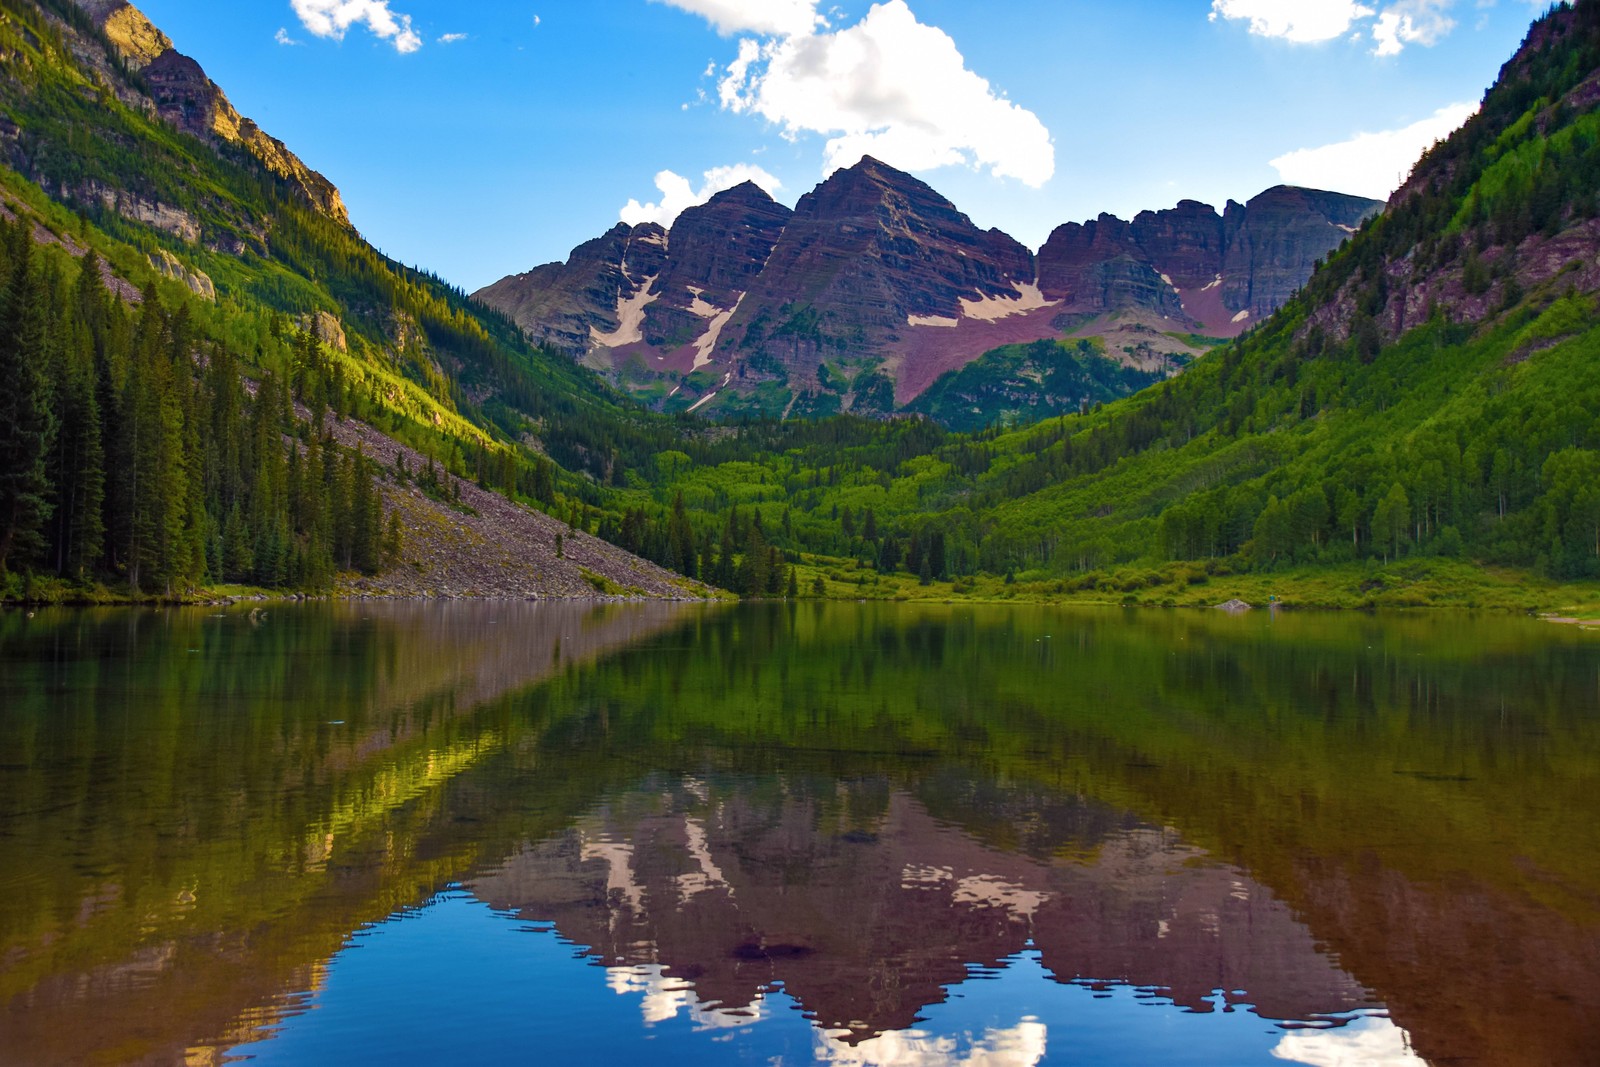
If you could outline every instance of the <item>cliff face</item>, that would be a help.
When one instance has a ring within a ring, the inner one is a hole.
[[[130,69],[141,73],[155,113],[172,126],[208,142],[241,146],[273,173],[291,183],[312,207],[343,225],[350,224],[339,190],[326,178],[306,165],[280,141],[263,132],[253,121],[240,115],[217,85],[206,74],[196,61],[176,51],[170,39],[126,0],[75,0],[109,39]]]
[[[1033,282],[1032,256],[1026,248],[998,231],[982,231],[932,188],[869,157],[852,169],[840,171],[800,201],[767,266],[751,290],[750,307],[741,312],[736,328],[784,305],[800,304],[812,306],[821,318],[835,320],[844,331],[896,332],[912,317],[960,316],[962,299],[1014,298],[1016,285]]]
[[[1083,224],[1069,223],[1056,229],[1038,255],[1039,288],[1063,300],[1071,311],[1086,314],[1099,314],[1121,308],[1144,308],[1166,317],[1181,315],[1182,307],[1172,287],[1162,281],[1128,222],[1104,213],[1097,219]]]
[[[1315,265],[1383,208],[1380,202],[1342,194],[1280,186],[1270,189],[1243,205],[1230,201],[1223,214],[1195,201],[1183,201],[1173,210],[1140,213],[1130,225],[1108,214],[1084,225],[1068,224],[1055,230],[1039,255],[1039,288],[1074,313],[1094,314],[1134,307],[1183,323],[1185,328],[1215,336],[1231,336],[1273,314],[1310,276]]]
[[[672,227],[668,254],[660,280],[663,300],[684,307],[690,306],[695,288],[706,301],[719,308],[731,308],[760,275],[793,213],[752,182],[746,182],[682,213]]]
[[[567,262],[541,265],[526,273],[505,278],[474,295],[476,299],[509,315],[535,343],[583,356],[604,341],[637,332],[638,322],[627,323],[634,329],[624,330],[624,319],[637,318],[641,299],[648,299],[650,287],[665,261],[666,231],[653,224],[632,227],[620,223],[606,234],[575,248]]]
[[[1316,261],[1324,259],[1382,207],[1379,203],[1355,197],[1307,189],[1282,186],[1269,189],[1242,206],[1230,201],[1224,214],[1225,246],[1222,293],[1225,306],[1249,313],[1256,322],[1273,314],[1311,276]]]
[[[1060,338],[1099,339],[1112,358],[1135,368],[1182,363],[1195,352],[1166,335],[1193,332],[1229,338],[1275,311],[1310,275],[1314,266],[1383,205],[1359,197],[1280,187],[1220,213],[1194,200],[1126,222],[1109,215],[1059,227],[1037,256],[998,230],[982,231],[951,203],[920,180],[870,158],[835,174],[801,200],[792,214],[752,184],[726,192],[682,215],[669,234],[623,226],[575,250],[566,263],[547,265],[486,287],[475,298],[510,315],[532,339],[582,358],[668,407],[772,414],[855,412],[883,415],[901,409],[935,382],[1001,346]]]
[[[726,329],[719,351],[736,364],[744,383],[775,382],[797,399],[817,398],[845,409],[881,413],[920,391],[938,375],[1014,338],[1007,332],[1018,317],[1045,310],[1034,286],[1033,256],[1026,248],[998,230],[983,231],[925,183],[869,157],[851,169],[840,171],[800,201],[768,263]]]

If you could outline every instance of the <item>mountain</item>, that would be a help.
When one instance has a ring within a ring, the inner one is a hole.
[[[377,253],[296,179],[215,129],[223,110],[204,76],[182,75],[199,97],[159,89],[144,73],[171,49],[121,6],[86,9],[66,0],[0,0],[0,215],[19,219],[0,242],[0,275],[73,351],[56,359],[32,317],[0,323],[27,343],[8,347],[0,490],[26,499],[26,536],[9,559],[28,573],[61,572],[65,531],[41,528],[61,498],[66,453],[45,448],[58,428],[101,425],[102,476],[129,458],[115,428],[131,365],[144,369],[138,411],[180,411],[185,446],[164,454],[174,502],[165,572],[182,581],[245,572],[272,585],[346,536],[281,472],[250,469],[278,441],[289,464],[314,442],[325,452],[323,485],[366,472],[392,515],[399,492],[428,505],[414,517],[436,566],[494,558],[499,505],[462,487],[474,481],[533,517],[510,541],[538,543],[522,563],[560,578],[508,582],[508,590],[670,589],[671,576],[563,562],[567,535],[591,534],[677,572],[752,594],[1077,596],[1199,603],[1226,588],[1301,592],[1320,603],[1546,603],[1530,573],[1561,579],[1600,575],[1600,387],[1591,358],[1600,340],[1600,4],[1587,0],[1539,19],[1472,121],[1422,159],[1389,209],[1356,225],[1372,205],[1303,190],[1276,190],[1219,214],[1195,205],[1067,230],[1040,256],[968,219],[925,184],[871,159],[832,177],[789,212],[752,186],[727,192],[672,227],[622,229],[545,275],[562,280],[564,331],[588,362],[672,416],[631,404],[568,355],[530,345],[522,323]],[[90,353],[70,294],[88,278],[89,250],[116,309],[102,349]],[[793,419],[711,429],[682,412],[823,414],[918,411],[973,432],[954,434],[926,419]],[[191,368],[224,354],[282,410],[198,380]],[[251,422],[254,457],[204,458],[232,437],[191,414],[220,404],[216,417]],[[1235,338],[1195,335],[1197,292],[1219,301]],[[355,462],[369,430],[396,442],[391,470]],[[127,576],[125,544],[93,554],[93,581]],[[1334,249],[1281,309],[1243,333],[1314,261],[1319,242]],[[465,565],[439,591],[484,591]],[[131,530],[122,496],[102,533]],[[530,309],[551,287],[523,286]]]
[[[670,245],[666,231],[656,224],[618,225],[602,237],[579,246],[565,263],[547,264],[497,282],[473,295],[477,300],[506,314],[536,343],[588,357],[601,367],[613,369],[639,355],[654,370],[688,373],[701,368],[753,279],[760,274],[792,213],[748,181],[682,213],[675,224]]]
[[[6,392],[0,406],[0,597],[198,596],[218,585],[417,594],[588,597],[600,595],[699,596],[682,578],[594,538],[607,484],[676,440],[666,420],[639,413],[584,369],[528,344],[514,326],[435,278],[384,258],[353,230],[337,187],[234,108],[223,91],[138,10],[121,0],[0,0],[0,334]]]
[[[1192,361],[1183,373],[1095,411],[1071,400],[1102,385],[1078,344],[1005,347],[928,392],[933,414],[977,433],[941,436],[926,424],[897,419],[875,430],[847,420],[745,431],[654,482],[657,498],[705,501],[749,524],[752,509],[777,547],[802,557],[799,586],[850,596],[1070,596],[1160,604],[1215,604],[1240,594],[1328,605],[1578,608],[1594,602],[1592,587],[1544,584],[1600,576],[1600,375],[1600,2],[1586,0],[1538,19],[1473,118],[1423,157],[1384,213],[1360,226],[1271,318]],[[1204,211],[1189,209],[1163,227],[1095,226],[1097,254],[1131,269],[1164,242],[1173,280],[1190,286],[1218,255]],[[1012,429],[991,425],[994,410],[1038,419],[1040,394],[1064,414]],[[1235,245],[1244,260],[1264,246],[1248,208]]]
[[[520,455],[519,464],[529,470],[541,453],[562,468],[604,481],[620,462],[659,452],[665,427],[641,419],[593,375],[528,343],[515,326],[437,278],[384,257],[352,229],[338,188],[236,110],[196,61],[178,52],[165,34],[125,0],[0,0],[6,18],[0,36],[0,164],[106,235],[109,242],[141,249],[137,261],[115,271],[137,290],[151,268],[216,302],[249,349],[257,336],[315,321],[337,345],[349,381],[402,426],[407,440],[441,456],[466,455],[491,440]]]
[[[792,215],[752,184],[721,194],[679,218],[670,234],[653,225],[618,228],[574,250],[569,260],[498,281],[473,296],[512,318],[530,338],[581,358],[648,401],[673,409],[820,415],[845,411],[880,416],[906,408],[939,380],[1000,346],[1061,338],[1098,341],[1114,358],[1140,373],[1168,373],[1210,345],[1187,334],[1228,338],[1274,311],[1309,277],[1314,266],[1383,206],[1378,201],[1281,186],[1222,213],[1192,201],[1125,222],[1111,216],[1058,228],[1037,256],[999,230],[984,231],[925,183],[870,157],[833,175],[801,200]],[[1001,397],[967,391],[980,423],[1011,410]],[[1050,414],[1053,393],[1037,393],[1023,406]],[[1083,394],[1064,398],[1068,409],[1102,398]]]

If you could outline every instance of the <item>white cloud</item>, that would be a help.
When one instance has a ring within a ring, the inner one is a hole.
[[[959,164],[978,167],[1038,188],[1054,175],[1055,155],[1049,132],[1036,115],[997,94],[988,81],[969,70],[954,41],[940,29],[919,23],[903,0],[875,4],[859,24],[836,32],[805,32],[761,41],[745,38],[719,85],[720,102],[727,111],[757,114],[780,126],[790,140],[808,132],[827,135],[824,174],[852,165],[868,153],[904,169],[918,171]],[[691,0],[669,0],[684,7]]]
[[[1251,34],[1299,43],[1314,43],[1332,40],[1357,27],[1351,39],[1358,40],[1369,30],[1375,45],[1373,53],[1380,57],[1398,55],[1407,44],[1433,45],[1454,29],[1457,22],[1446,13],[1458,0],[1393,0],[1380,10],[1354,0],[1213,0],[1209,19],[1248,20]]]
[[[1400,186],[1424,150],[1453,132],[1477,110],[1477,104],[1463,103],[1446,106],[1428,118],[1399,129],[1372,133],[1362,133],[1347,141],[1295,151],[1269,161],[1285,183],[1385,199]]]
[[[465,33],[447,33],[442,35],[437,39],[437,43],[444,45],[448,45],[467,40],[469,35]]]
[[[291,0],[291,6],[307,30],[317,36],[341,41],[352,26],[364,25],[377,37],[391,42],[398,52],[405,54],[414,52],[422,47],[422,37],[413,29],[411,15],[396,14],[390,10],[388,0]]]
[[[1380,56],[1398,55],[1406,44],[1432,45],[1450,32],[1457,23],[1444,12],[1454,0],[1401,0],[1381,13],[1372,31],[1373,37],[1377,44],[1375,53]]]
[[[301,42],[292,38],[285,27],[280,27],[276,33],[274,38],[277,43],[282,46],[293,46],[300,45]]]
[[[1298,1030],[1285,1035],[1271,1052],[1274,1058],[1311,1067],[1424,1067],[1425,1062],[1411,1050],[1407,1033],[1385,1018],[1363,1016],[1339,1028]]]
[[[811,34],[819,25],[827,25],[816,12],[817,0],[654,0],[706,18],[724,37],[742,33],[753,33],[768,36],[790,36]]]
[[[919,1029],[885,1032],[852,1046],[818,1031],[813,1034],[813,1060],[834,1067],[1008,1067],[1034,1067],[1047,1055],[1048,1033],[1046,1024],[1028,1015],[1012,1028],[988,1028],[981,1038],[969,1033],[959,1036],[943,1036]]]
[[[775,194],[781,187],[781,182],[761,167],[748,164],[737,165],[720,167],[704,172],[701,188],[696,192],[689,180],[669,170],[663,170],[656,175],[655,184],[661,195],[660,202],[645,204],[631,198],[619,214],[620,221],[631,226],[653,222],[669,229],[683,210],[706,202],[717,193],[751,180],[771,194]]]
[[[1352,0],[1213,0],[1209,19],[1249,19],[1251,33],[1259,36],[1280,38],[1299,43],[1311,43],[1329,40],[1345,33],[1358,21],[1373,16],[1377,11]]]

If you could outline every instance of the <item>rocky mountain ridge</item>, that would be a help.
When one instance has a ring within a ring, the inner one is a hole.
[[[1220,212],[1192,200],[1125,221],[1110,215],[1057,228],[1037,255],[999,230],[983,230],[924,182],[869,157],[827,179],[789,211],[749,182],[683,214],[672,228],[622,225],[574,250],[571,258],[493,283],[473,297],[511,317],[532,340],[578,357],[646,399],[670,410],[758,411],[765,414],[892,413],[914,400],[942,376],[1001,346],[1071,336],[1100,338],[1113,357],[1143,370],[1186,362],[1197,349],[1184,335],[1230,338],[1274,312],[1310,277],[1315,265],[1382,208],[1382,203],[1342,194],[1280,186]]]
[[[241,146],[268,170],[291,183],[314,209],[342,224],[349,225],[348,214],[338,189],[327,178],[310,168],[281,141],[268,135],[252,120],[241,115],[195,60],[177,51],[170,39],[128,0],[73,0],[95,23],[131,70],[141,74],[149,92],[148,102],[164,121],[209,143]]]
[[[667,231],[657,224],[618,225],[603,236],[578,246],[566,263],[547,264],[497,282],[474,296],[514,319],[532,341],[582,357],[592,357],[596,366],[612,367],[611,351],[642,349],[686,372],[700,367],[755,278],[759,276],[793,213],[748,181],[686,211],[676,221],[670,246]]]

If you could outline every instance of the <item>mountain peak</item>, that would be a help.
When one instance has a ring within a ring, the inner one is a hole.
[[[172,41],[138,9],[126,0],[74,0],[78,7],[86,12],[116,48],[133,70],[141,70],[154,60],[173,49]]]
[[[852,185],[865,181],[877,185],[902,188],[909,187],[932,189],[919,179],[868,154],[850,167],[837,170],[824,181],[823,187],[833,183]]]
[[[707,204],[727,201],[762,204],[775,202],[772,196],[761,186],[752,180],[747,179],[739,184],[717,193],[707,200]]]

